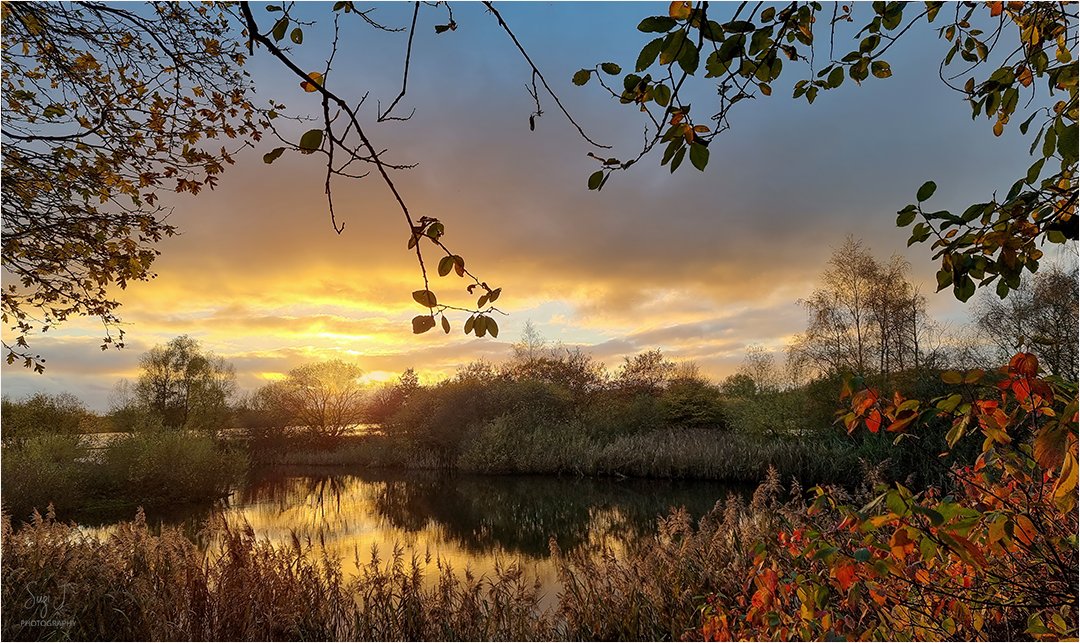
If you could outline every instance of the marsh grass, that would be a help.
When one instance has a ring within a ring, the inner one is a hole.
[[[2,521],[2,634],[5,639],[270,640],[675,640],[699,630],[702,594],[737,596],[751,562],[743,547],[773,530],[783,514],[797,514],[797,506],[780,503],[779,476],[773,474],[749,504],[735,496],[720,504],[694,527],[686,512],[676,511],[660,521],[655,539],[646,546],[623,551],[563,552],[551,545],[562,589],[555,604],[546,603],[540,584],[517,563],[500,563],[490,574],[478,577],[467,570],[453,570],[443,561],[406,555],[396,547],[384,561],[376,551],[346,578],[339,560],[328,555],[322,545],[295,537],[280,545],[257,539],[250,526],[231,526],[218,519],[212,520],[201,537],[217,544],[202,550],[175,528],[153,535],[141,513],[99,540],[46,514],[15,530],[8,515]],[[41,626],[43,616],[55,625]]]

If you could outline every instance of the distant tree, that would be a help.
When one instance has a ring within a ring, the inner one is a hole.
[[[756,385],[752,377],[743,373],[736,373],[725,378],[721,384],[720,389],[724,396],[734,398],[745,399],[752,398],[756,392]]]
[[[385,385],[374,391],[368,398],[364,414],[365,421],[377,424],[384,424],[421,388],[417,374],[413,368],[407,368],[394,383]]]
[[[1018,350],[1026,350],[1035,354],[1052,374],[1075,381],[1078,373],[1078,320],[1080,313],[1078,306],[1078,274],[1076,269],[1067,271],[1055,266],[1026,279],[1003,300],[991,294],[983,294],[978,298],[974,312],[976,325],[980,333],[996,350],[996,360],[1004,359]]]
[[[894,256],[887,264],[877,260],[863,242],[848,236],[843,245],[834,250],[820,279],[820,284],[809,298],[801,301],[808,314],[808,328],[795,339],[791,347],[792,358],[810,366],[821,376],[848,372],[888,376],[899,370],[919,367],[925,360],[929,335],[934,327],[925,310],[925,300],[907,277],[908,265],[902,258]]]
[[[332,444],[341,438],[347,431],[361,422],[365,404],[365,391],[360,379],[365,372],[356,365],[338,359],[305,365],[291,370],[278,387],[271,389],[275,398],[280,396],[279,404],[283,405],[298,430],[316,442]]]
[[[760,344],[752,344],[746,348],[744,359],[738,372],[747,377],[753,382],[754,393],[759,395],[770,392],[774,392],[779,389],[780,379],[772,352]]]
[[[617,372],[612,382],[612,386],[623,391],[640,394],[657,395],[669,382],[675,366],[673,362],[666,359],[659,348],[629,357],[624,358],[624,363]]]
[[[50,394],[44,393],[36,393],[19,400],[13,400],[6,395],[2,398],[0,414],[3,418],[2,435],[4,444],[13,444],[32,436],[50,434],[75,434],[80,432],[80,428],[88,413],[82,401],[71,393]]]
[[[196,193],[213,186],[236,150],[260,138],[259,118],[248,97],[253,88],[243,70],[247,50],[229,21],[233,8],[223,3],[196,5],[176,3],[134,4],[18,2],[2,5],[2,91],[5,103],[2,154],[3,267],[11,287],[5,287],[2,298],[3,320],[15,337],[3,340],[8,364],[17,360],[41,372],[44,360],[30,350],[28,335],[51,327],[79,314],[98,317],[106,327],[103,347],[124,345],[115,292],[131,282],[150,279],[157,243],[177,231],[158,202],[162,191]]]
[[[672,376],[662,395],[662,402],[666,421],[670,426],[692,428],[722,428],[725,424],[720,389],[700,375],[697,366],[692,362],[684,362],[677,365],[673,370]]]
[[[155,346],[139,360],[142,371],[135,386],[135,398],[148,411],[150,419],[168,430],[184,429],[214,432],[227,427],[230,420],[230,401],[235,391],[235,374],[232,366],[212,353],[204,351],[197,340],[185,335],[174,339],[163,346]]]

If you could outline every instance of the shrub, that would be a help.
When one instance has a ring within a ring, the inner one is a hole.
[[[7,446],[3,447],[2,472],[3,506],[6,511],[16,516],[28,517],[35,507],[43,509],[52,504],[65,507],[74,507],[82,504],[90,490],[86,482],[84,472],[89,465],[86,461],[87,451],[80,443],[79,437],[72,435],[41,435],[23,439],[17,446]]]
[[[998,640],[1075,638],[1078,630],[1077,449],[1078,402],[1076,384],[1038,378],[1038,360],[1030,353],[1019,353],[998,373],[948,371],[941,380],[954,386],[928,406],[897,393],[889,400],[873,388],[847,389],[852,408],[843,418],[848,430],[886,431],[917,442],[914,432],[928,418],[944,419],[949,427],[944,439],[950,449],[976,431],[983,444],[975,461],[950,467],[948,488],[914,491],[903,485],[881,486],[876,500],[857,504],[834,490],[818,487],[806,512],[754,546],[755,562],[745,577],[752,592],[750,600],[712,599],[702,633],[707,638],[795,639],[846,638],[937,640]]]
[[[110,443],[104,450],[101,466],[102,473],[99,478],[100,492],[105,495],[113,494],[147,506],[159,505],[171,502],[220,497],[226,494],[231,486],[246,473],[248,464],[246,456],[237,451],[220,449],[213,439],[201,433],[165,431],[157,433],[143,432],[123,437]]]

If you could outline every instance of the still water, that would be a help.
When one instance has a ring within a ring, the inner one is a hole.
[[[221,512],[231,524],[249,523],[258,537],[284,543],[295,536],[325,546],[328,552],[340,558],[347,576],[371,559],[373,547],[384,563],[396,547],[401,547],[406,558],[441,560],[456,570],[471,569],[475,574],[491,573],[496,563],[518,561],[553,594],[558,589],[548,543],[553,538],[561,550],[613,548],[617,552],[648,544],[656,532],[657,519],[674,507],[684,507],[696,521],[730,493],[742,493],[746,490],[721,483],[698,481],[623,480],[536,476],[483,476],[377,472],[344,468],[282,467],[259,471],[226,501],[210,507],[192,507],[171,514],[148,514],[148,523],[181,526],[191,535],[213,512]],[[108,532],[108,524],[94,528]]]

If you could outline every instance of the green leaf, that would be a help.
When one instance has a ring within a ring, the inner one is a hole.
[[[477,308],[483,308],[489,301],[489,294],[485,294],[478,298],[477,304]]]
[[[264,163],[269,164],[273,163],[276,159],[280,157],[285,150],[285,147],[278,147],[267,153],[263,157]]]
[[[653,89],[653,97],[655,102],[662,107],[666,107],[670,102],[672,91],[664,84],[658,84]]]
[[[699,66],[699,52],[696,46],[695,46],[688,39],[683,47],[681,54],[679,55],[678,62],[683,71],[689,74],[694,74]]]
[[[290,38],[293,43],[298,45],[302,44],[303,40],[303,33],[301,28],[297,27],[290,32]]]
[[[884,61],[873,61],[871,64],[871,72],[874,77],[883,79],[885,78],[889,78],[892,74],[890,65]]]
[[[927,181],[919,188],[916,196],[918,201],[921,202],[925,201],[932,197],[932,196],[936,190],[936,183],[932,181]]]
[[[494,303],[498,299],[501,294],[501,288],[497,288],[493,290],[488,294],[489,303]]]
[[[464,333],[469,335],[472,331],[475,323],[475,316],[470,316],[466,321],[464,325]]]
[[[440,276],[446,276],[453,270],[455,262],[453,256],[448,255],[443,257],[440,261],[438,267],[438,272]]]
[[[754,30],[754,24],[747,21],[733,21],[721,25],[725,32],[726,31],[732,33],[746,33]]]
[[[591,71],[586,69],[581,69],[574,74],[572,78],[573,83],[578,86],[584,86],[588,82],[591,77]]]
[[[661,37],[651,41],[643,47],[636,61],[636,72],[644,71],[654,63],[662,48],[664,39]]]
[[[604,177],[604,172],[601,170],[597,170],[589,176],[588,181],[588,189],[593,190],[598,190]]]
[[[682,162],[685,156],[686,152],[686,145],[678,148],[673,157],[669,168],[672,174],[679,166]]]
[[[474,334],[478,337],[482,337],[487,333],[487,328],[486,317],[482,315],[478,315],[476,320],[473,326]]]
[[[840,66],[836,66],[829,74],[827,81],[830,88],[836,88],[842,85],[845,77],[844,68]]]
[[[662,16],[648,17],[641,21],[637,27],[639,31],[647,33],[662,33],[668,31],[677,24],[673,18]]]
[[[601,64],[601,70],[606,73],[610,75],[616,75],[621,73],[621,68],[617,63],[606,62]]]
[[[868,561],[871,557],[871,552],[866,548],[860,548],[854,552],[853,557],[856,561],[860,562],[864,562]]]
[[[709,159],[709,149],[704,145],[695,142],[690,145],[690,158],[692,165],[700,171],[704,171]]]
[[[945,383],[955,385],[962,383],[964,378],[962,374],[955,370],[947,370],[941,374],[941,380]]]
[[[1080,145],[1080,140],[1078,140],[1078,125],[1075,123],[1064,129],[1064,133],[1058,137],[1058,152],[1063,158],[1065,162],[1075,163],[1078,156],[1078,145]]]
[[[661,65],[668,65],[680,58],[685,48],[693,48],[693,44],[688,40],[684,29],[679,29],[665,38],[665,43],[659,58]]]
[[[706,70],[706,78],[719,77],[727,73],[733,59],[729,57],[725,58],[722,51],[714,51],[708,57],[705,64]]]
[[[421,305],[431,308],[437,305],[437,299],[434,293],[429,290],[417,290],[412,293],[412,296],[415,301]]]
[[[954,296],[962,302],[966,302],[975,293],[975,284],[969,276],[964,275],[959,282],[954,283]]]
[[[412,321],[412,325],[414,334],[421,334],[435,327],[435,321],[433,316],[429,315],[421,315],[413,318]]]
[[[288,17],[281,17],[275,24],[272,30],[272,36],[275,41],[280,41],[284,38],[290,21]]]
[[[312,152],[320,148],[323,140],[323,129],[313,129],[306,132],[301,138],[299,144],[299,148],[305,152]]]
[[[1030,184],[1035,184],[1041,174],[1045,159],[1039,159],[1029,168],[1026,177],[1027,182]]]
[[[947,287],[952,284],[953,278],[952,270],[939,270],[936,275],[937,283],[939,291]]]
[[[445,334],[449,334],[451,332],[451,328],[449,320],[444,315],[441,320],[442,327]]]
[[[913,209],[906,209],[899,212],[896,221],[896,225],[899,227],[906,227],[914,221],[916,216],[916,211]]]
[[[493,337],[497,338],[499,333],[499,328],[494,318],[486,317],[486,328],[488,333]]]

